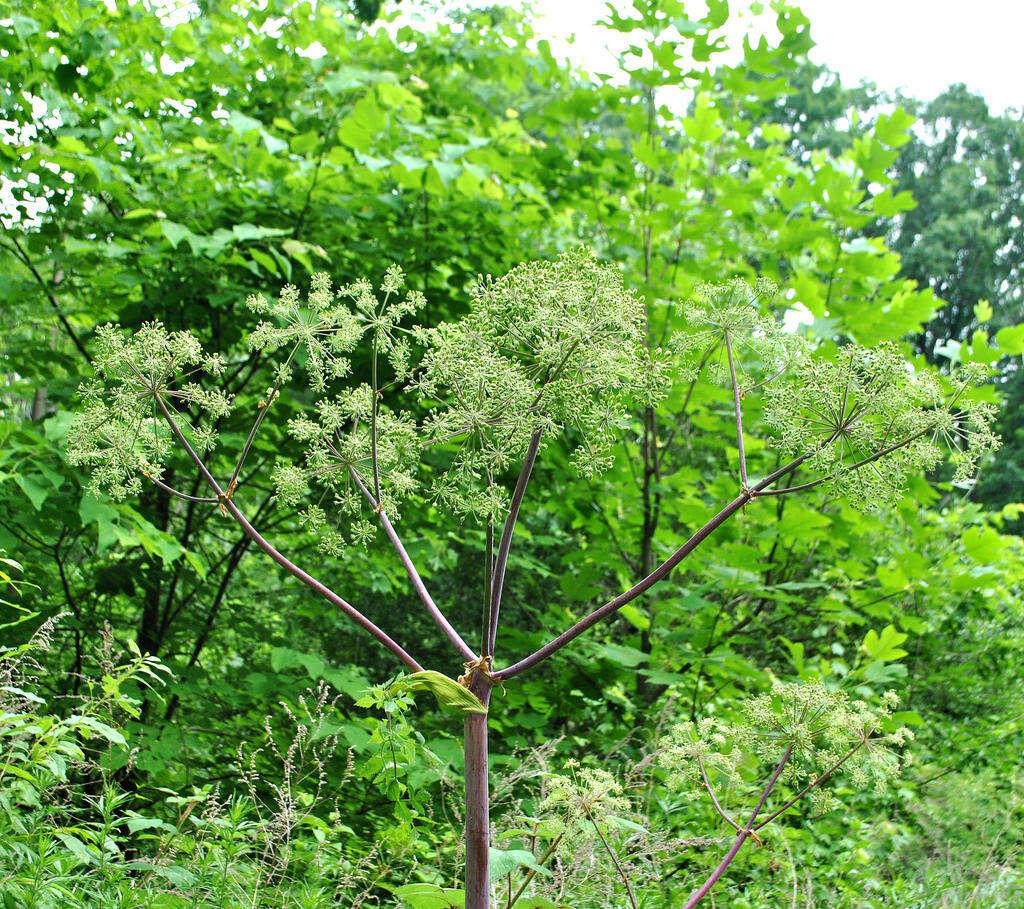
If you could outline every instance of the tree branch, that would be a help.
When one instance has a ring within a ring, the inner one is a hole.
[[[9,240],[19,255],[16,256],[29,271],[40,286],[54,310],[65,332],[79,351],[90,365],[93,361],[88,351],[61,310],[59,303],[45,280],[35,267],[27,253],[19,243],[17,239],[12,235]]]

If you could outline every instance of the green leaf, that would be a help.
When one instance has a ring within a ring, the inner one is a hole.
[[[649,618],[645,615],[636,607],[632,604],[627,604],[619,610],[619,614],[638,630],[643,631],[648,629],[651,623]]]
[[[403,681],[411,690],[426,690],[434,694],[441,708],[464,714],[487,714],[487,709],[475,695],[456,681],[435,670],[425,670],[407,675]]]
[[[102,737],[111,744],[126,745],[126,740],[120,731],[93,717],[82,715],[70,715],[68,721],[80,729],[85,729]]]
[[[982,329],[977,329],[972,336],[970,351],[971,360],[978,363],[987,364],[995,363],[1000,357],[1000,352],[992,348],[988,345],[988,333]]]
[[[118,525],[118,511],[108,503],[100,500],[94,496],[88,495],[82,499],[79,508],[79,516],[84,526],[94,522],[97,526],[99,552],[101,553],[117,542],[122,534]]]
[[[710,144],[716,140],[724,134],[724,129],[720,124],[718,115],[709,96],[702,94],[696,98],[693,116],[683,119],[683,127],[686,134],[696,144]]]
[[[462,171],[462,169],[459,165],[440,160],[435,160],[431,165],[436,171],[442,182],[445,187],[449,186],[453,180],[457,178]]]
[[[465,897],[463,891],[451,889],[447,889],[435,884],[423,883],[414,883],[395,888],[391,891],[399,897],[412,909],[463,909],[465,902]]]
[[[143,830],[169,828],[166,823],[157,818],[138,816],[134,816],[127,819],[126,826],[131,833],[135,833]]]
[[[39,511],[48,495],[48,491],[42,486],[34,480],[29,477],[20,474],[15,477],[15,481],[32,503],[34,510]]]
[[[874,659],[885,662],[899,659],[907,655],[907,651],[900,648],[900,644],[907,640],[908,635],[897,630],[894,625],[888,624],[879,635],[874,630],[870,630],[865,637],[862,645],[867,654]]]
[[[612,644],[601,644],[596,646],[601,655],[622,666],[629,667],[634,667],[650,659],[649,655],[635,648]]]
[[[909,129],[915,123],[915,117],[902,108],[896,108],[890,115],[882,114],[876,122],[874,132],[876,138],[890,148],[898,148],[910,141]]]
[[[14,32],[23,41],[38,33],[40,29],[39,25],[35,20],[23,15],[16,14],[11,17]]]
[[[995,339],[996,343],[1001,351],[1007,355],[1015,356],[1024,353],[1024,322],[1018,325],[1005,327],[996,332]]]
[[[290,232],[286,229],[263,227],[254,225],[250,223],[241,223],[233,226],[231,232],[236,237],[241,241],[262,239],[268,237],[286,236]]]
[[[242,113],[237,111],[232,111],[227,118],[227,123],[238,136],[245,136],[253,131],[260,130],[263,125],[260,121]]]
[[[62,832],[57,832],[56,836],[68,849],[81,864],[95,864],[97,861],[97,856],[92,853],[81,840],[70,834]]]
[[[165,219],[160,221],[160,229],[165,237],[170,241],[172,248],[176,248],[182,240],[186,240],[192,236],[192,231],[185,226]]]
[[[309,253],[313,249],[307,244],[292,238],[284,240],[281,244],[282,250],[290,257],[298,261],[305,267],[308,272],[313,272],[314,270]]]
[[[492,882],[500,879],[513,872],[520,866],[527,867],[544,876],[550,876],[551,872],[538,864],[532,852],[520,849],[514,850],[502,850],[490,847],[489,852],[490,857],[489,866],[490,878]]]

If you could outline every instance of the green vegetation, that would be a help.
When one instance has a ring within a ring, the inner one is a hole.
[[[4,386],[0,419],[0,645],[0,898],[5,906],[291,906],[528,907],[665,906],[1018,906],[1021,900],[1022,583],[1019,393],[1024,336],[1019,277],[1021,120],[956,87],[929,104],[846,87],[807,60],[810,24],[796,8],[772,4],[768,37],[725,51],[743,11],[643,0],[604,24],[627,43],[616,73],[594,78],[555,58],[526,15],[500,8],[427,16],[412,5],[316,4],[270,0],[260,7],[209,5],[169,19],[139,3],[0,3],[0,193]]]

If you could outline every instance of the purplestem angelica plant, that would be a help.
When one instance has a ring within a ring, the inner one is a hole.
[[[845,693],[826,689],[821,683],[791,684],[775,682],[771,691],[743,702],[740,722],[722,723],[711,718],[677,725],[661,743],[659,762],[667,772],[668,786],[684,791],[689,799],[697,799],[706,793],[717,815],[735,831],[733,842],[715,869],[684,904],[684,909],[698,905],[716,884],[749,838],[759,841],[759,832],[807,796],[819,814],[835,806],[835,797],[823,785],[841,771],[849,783],[860,788],[872,785],[879,790],[900,768],[899,750],[912,735],[903,727],[885,732],[898,699],[894,692],[886,692],[878,709],[872,709],[864,702],[850,700]],[[719,799],[716,788],[757,801],[743,823],[736,820]],[[768,801],[783,783],[794,793],[776,806]],[[763,775],[750,774],[749,764],[766,769]]]
[[[552,656],[585,631],[655,586],[720,526],[757,499],[825,487],[866,508],[897,499],[910,475],[938,464],[946,447],[964,476],[993,445],[990,410],[967,396],[973,373],[949,379],[910,368],[896,347],[846,347],[827,360],[765,313],[773,287],[736,281],[702,288],[686,311],[689,327],[668,350],[652,352],[647,342],[644,301],[624,287],[619,272],[582,249],[478,281],[467,316],[429,329],[409,324],[426,302],[418,292],[403,293],[402,271],[390,268],[378,289],[365,280],[334,290],[328,275],[315,275],[306,298],[289,286],[274,300],[253,296],[247,303],[260,320],[248,341],[255,351],[278,358],[276,371],[230,474],[217,476],[209,464],[217,439],[213,428],[233,404],[215,385],[227,366],[189,334],[150,323],[128,338],[114,325],[99,329],[94,352],[97,378],[82,387],[83,406],[70,433],[70,460],[92,469],[94,486],[117,498],[138,494],[146,480],[181,500],[221,510],[279,565],[351,618],[407,668],[410,686],[430,688],[443,704],[464,713],[466,839],[465,906],[489,909],[488,711],[493,690]],[[630,433],[636,409],[653,407],[668,393],[671,375],[692,379],[701,369],[730,388],[738,462],[738,493],[651,573],[539,648],[498,668],[495,659],[508,559],[533,470],[545,447],[559,440],[571,447],[570,467],[585,478],[609,466],[618,437]],[[409,624],[387,631],[274,547],[233,501],[252,445],[276,400],[300,373],[317,402],[287,425],[305,451],[301,463],[278,463],[273,476],[280,501],[293,507],[324,553],[337,558],[384,532],[429,617],[442,630],[465,669],[459,679],[424,667],[401,642],[417,638]],[[453,625],[432,596],[396,529],[406,500],[424,494],[461,520],[476,519],[485,526],[487,585],[476,647]],[[748,476],[742,402],[760,393],[768,423],[785,464],[761,479]],[[165,480],[173,453],[186,457],[207,485],[205,496],[181,492]],[[347,382],[357,347],[371,356],[371,383]],[[763,800],[704,893],[725,870],[762,812]],[[448,461],[426,481],[421,453],[430,446]],[[424,417],[388,406],[400,391],[419,400]],[[786,752],[763,798],[792,764]],[[517,474],[510,491],[503,479]]]

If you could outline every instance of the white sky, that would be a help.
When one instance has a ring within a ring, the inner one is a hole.
[[[890,91],[900,87],[913,96],[929,100],[953,82],[963,82],[986,98],[994,111],[1024,106],[1024,0],[804,0],[799,4],[811,21],[811,34],[818,45],[811,57],[839,72],[846,85],[867,79]],[[601,50],[607,34],[593,24],[604,16],[607,0],[533,0],[540,18],[536,30],[545,36],[564,39],[575,32],[577,39],[568,56],[591,70],[606,71],[608,56]],[[746,0],[733,0],[733,9],[747,6]],[[552,41],[555,50],[567,50],[561,41]],[[694,13],[703,5],[694,1]]]

